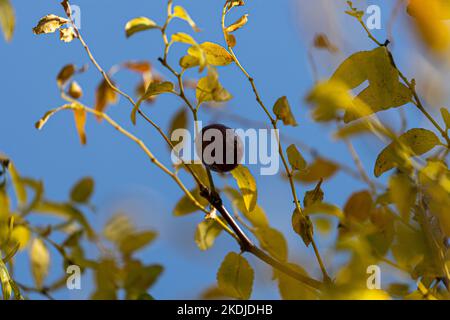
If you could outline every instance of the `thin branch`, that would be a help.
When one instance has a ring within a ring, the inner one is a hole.
[[[282,145],[277,126],[277,120],[270,112],[262,100],[254,80],[239,61],[232,48],[228,44],[226,33],[225,21],[228,10],[227,9],[227,5],[225,5],[223,9],[222,16],[222,29],[225,41],[227,44],[228,50],[233,60],[248,80],[251,86],[256,99],[258,103],[271,122],[272,126],[276,133],[276,136],[279,149],[279,154],[287,175],[295,205],[297,210],[303,215],[303,211],[300,204],[294,182],[292,173],[287,162]],[[314,250],[315,255],[323,275],[324,281],[327,283],[331,282],[331,278],[329,276],[327,272],[324,264],[312,235],[311,234],[312,243]]]

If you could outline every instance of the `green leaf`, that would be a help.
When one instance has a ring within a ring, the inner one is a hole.
[[[195,32],[199,32],[200,30],[197,26],[196,24],[187,12],[182,6],[175,6],[173,14],[173,17],[176,17],[186,21],[191,27]]]
[[[251,295],[254,277],[254,271],[246,259],[240,255],[232,252],[226,256],[219,269],[217,275],[218,288],[226,295],[238,299],[249,299]]]
[[[447,108],[442,108],[440,109],[442,117],[446,126],[446,129],[449,130],[450,128],[450,113]]]
[[[95,233],[88,221],[85,217],[82,212],[72,205],[67,203],[62,203],[47,201],[42,201],[35,207],[34,212],[45,214],[50,214],[58,216],[64,218],[68,220],[74,220],[78,222],[82,226],[83,226],[89,238],[92,239],[95,237]]]
[[[304,198],[303,203],[305,208],[315,204],[315,203],[322,202],[324,197],[324,193],[321,188],[322,180],[320,180],[314,189],[306,192]]]
[[[94,190],[94,180],[90,177],[85,177],[76,183],[72,189],[70,195],[71,200],[78,203],[85,203],[89,202],[89,200]]]
[[[125,235],[121,240],[119,246],[119,250],[125,255],[129,255],[136,251],[137,251],[147,246],[156,239],[157,233],[153,231],[144,231],[142,232],[136,232],[129,234]]]
[[[441,143],[436,134],[428,130],[419,128],[415,128],[408,131],[400,136],[397,141],[393,142],[384,149],[378,156],[375,164],[374,173],[376,177],[378,177],[385,172],[397,166],[403,165],[407,158],[414,156],[418,156],[428,152]]]
[[[31,268],[34,280],[37,288],[42,288],[44,281],[48,274],[50,265],[50,254],[48,250],[43,241],[38,238],[33,240],[30,250],[30,260]]]
[[[4,38],[5,36],[6,41],[10,41],[12,38],[14,32],[15,26],[15,15],[14,10],[10,2],[10,0],[0,0],[0,26],[3,32]]]
[[[292,144],[287,148],[287,152],[288,160],[293,170],[296,170],[301,171],[305,169],[307,165],[307,164],[305,160],[294,144]]]
[[[158,28],[157,24],[152,20],[146,17],[138,17],[128,21],[125,27],[126,36],[127,38],[131,36],[136,33],[141,32],[146,30]]]
[[[222,228],[219,223],[218,223],[213,219],[207,219],[198,224],[195,235],[195,241],[200,250],[206,251],[213,246],[216,238],[221,234]]]
[[[10,283],[10,278],[8,270],[0,256],[0,283],[2,287],[2,295],[4,300],[9,300],[11,296],[12,289]]]
[[[174,84],[170,82],[152,82],[147,88],[144,94],[138,101],[132,111],[131,116],[131,120],[133,124],[136,124],[136,114],[139,108],[141,103],[146,100],[153,96],[159,95],[165,93],[173,92],[174,90]]]
[[[254,178],[248,168],[242,165],[240,165],[235,169],[230,172],[235,179],[240,190],[243,198],[246,209],[250,212],[254,211],[257,201],[257,189],[256,182]]]
[[[183,216],[192,213],[196,212],[200,209],[199,208],[193,204],[190,198],[186,195],[184,195],[176,205],[173,211],[174,216]],[[200,192],[198,188],[194,188],[196,189],[191,190],[191,193],[197,201],[201,204],[205,206],[208,204],[208,201],[200,195]]]
[[[293,230],[300,236],[307,247],[310,245],[313,239],[313,226],[311,221],[309,217],[299,212],[297,208],[294,211],[291,219]]]
[[[124,288],[126,292],[126,299],[137,299],[141,297],[149,288],[153,286],[160,276],[164,270],[163,266],[157,264],[145,266],[140,262],[136,261],[129,261],[125,266],[124,270],[123,270],[126,275],[124,283]]]
[[[259,228],[255,231],[255,235],[258,239],[262,248],[268,252],[272,256],[283,262],[287,261],[288,255],[288,248],[287,243],[282,233],[275,229],[268,227],[264,228]]]
[[[282,120],[285,126],[286,125],[297,126],[297,123],[291,109],[290,105],[286,96],[283,96],[277,100],[273,108],[273,111],[277,118],[277,120]]]

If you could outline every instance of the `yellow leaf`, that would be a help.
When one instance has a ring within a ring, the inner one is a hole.
[[[5,36],[6,41],[10,41],[12,38],[15,27],[15,15],[14,10],[10,2],[10,0],[0,0],[0,26],[3,32],[4,38]]]
[[[253,176],[247,167],[243,166],[244,165],[239,165],[236,169],[232,170],[231,173],[233,177],[236,181],[242,195],[246,209],[250,212],[254,211],[257,201],[257,189],[256,182]]]
[[[344,213],[347,219],[353,220],[361,223],[365,221],[370,215],[373,208],[373,200],[371,195],[369,191],[366,190],[362,191],[353,193],[347,201],[344,207]]]
[[[378,177],[385,172],[403,163],[405,157],[418,156],[424,154],[440,144],[439,138],[431,131],[424,129],[416,128],[408,131],[399,137],[398,140],[393,142],[384,149],[378,156],[375,164],[374,173],[376,177]]]
[[[95,183],[93,179],[90,177],[85,177],[76,183],[71,190],[70,195],[71,200],[78,203],[87,203],[92,195],[94,188]]]
[[[192,28],[195,32],[199,32],[200,30],[184,8],[180,6],[175,6],[173,14],[173,16],[181,19],[186,21]]]
[[[274,276],[278,281],[278,288],[282,299],[287,300],[314,300],[318,298],[316,292],[309,287],[297,281],[293,281],[292,278],[281,272],[275,269],[274,270]],[[289,262],[288,267],[296,272],[305,276],[308,276],[307,272],[303,268],[296,264],[290,263]]]
[[[391,176],[389,180],[389,191],[390,197],[393,201],[397,208],[401,216],[407,221],[408,221],[413,207],[416,201],[416,192],[414,184],[406,174],[400,173]]]
[[[299,181],[307,184],[312,183],[316,183],[321,179],[325,180],[330,178],[335,175],[340,166],[328,160],[319,157],[314,160],[314,162],[308,165],[306,169],[296,174],[294,178]]]
[[[188,115],[186,108],[182,109],[174,115],[171,121],[168,133],[171,140],[174,143],[179,142],[177,141],[172,140],[172,135],[175,130],[180,129],[187,129],[188,125],[189,118]],[[184,140],[183,143],[185,142]]]
[[[11,162],[8,169],[10,174],[15,193],[18,203],[21,207],[25,206],[27,201],[27,193],[25,185],[21,177],[14,164],[14,163]]]
[[[201,210],[196,206],[195,206],[187,195],[184,195],[176,205],[173,211],[174,216],[183,216]],[[198,202],[204,206],[208,205],[208,201],[200,195],[200,192],[197,187],[196,189],[192,190],[191,189],[191,193]]]
[[[317,202],[309,206],[304,209],[304,215],[324,214],[328,215],[335,216],[340,219],[343,219],[344,215],[342,211],[336,206],[328,203],[322,202]]]
[[[77,34],[75,32],[74,28],[70,27],[68,28],[61,28],[60,31],[60,40],[66,43],[69,43],[74,40],[73,39],[77,38]]]
[[[83,95],[83,91],[81,87],[76,81],[72,81],[69,87],[68,93],[72,98],[76,99],[80,99]]]
[[[270,255],[283,262],[287,261],[288,257],[288,248],[287,243],[282,233],[277,230],[270,227],[264,228],[259,228],[254,232],[259,241],[262,248],[267,251]]]
[[[450,4],[445,0],[430,0],[426,1],[418,0],[409,0],[408,11],[413,18],[414,25],[420,36],[425,44],[435,51],[440,52],[448,48],[450,41],[450,30],[447,24],[440,20],[450,18]]]
[[[254,227],[260,227],[264,228],[269,226],[269,222],[267,217],[263,209],[258,205],[256,205],[253,211],[249,212],[244,204],[243,199],[240,193],[236,189],[229,187],[225,187],[225,191],[230,198],[233,204],[244,216]]]
[[[286,125],[297,126],[297,123],[293,114],[292,113],[290,105],[286,96],[282,96],[284,97],[279,98],[275,104],[273,108],[273,111],[277,118],[282,120],[285,126]]]
[[[207,220],[203,221],[199,224],[198,223],[197,229],[195,235],[195,241],[200,250],[207,250],[212,247],[214,243],[216,238],[221,234],[222,228],[219,223],[212,219]]]
[[[133,109],[131,113],[131,120],[133,124],[136,124],[136,114],[142,102],[154,96],[160,95],[160,94],[173,92],[174,88],[174,84],[170,82],[166,81],[167,82],[159,82],[155,81],[150,83],[146,90],[144,94],[138,101]]]
[[[146,17],[140,17],[129,20],[125,26],[126,37],[128,38],[136,33],[141,32],[146,30],[158,28],[157,24],[152,20]]]
[[[188,34],[180,32],[172,35],[171,40],[171,42],[177,42],[189,44],[193,45],[197,45],[197,43],[193,38],[193,37]]]
[[[30,253],[30,258],[31,268],[34,280],[37,288],[42,288],[44,281],[48,274],[50,263],[50,254],[48,250],[43,241],[36,237],[31,244]]]
[[[87,141],[85,130],[87,116],[86,112],[83,108],[79,107],[73,110],[76,129],[80,139],[81,145],[85,145]]]
[[[219,45],[211,42],[205,42],[197,46],[193,46],[188,49],[188,54],[196,58],[201,59],[203,54],[205,56],[207,64],[215,66],[224,66],[229,64],[233,62],[233,59],[231,55],[226,49]]]
[[[313,226],[311,222],[310,218],[303,213],[303,214],[297,209],[295,209],[292,216],[291,220],[293,229],[298,235],[300,235],[303,241],[307,247],[309,246],[313,239]]]
[[[440,109],[442,117],[446,126],[446,129],[449,130],[450,128],[450,113],[446,108],[442,108]]]
[[[112,89],[106,81],[107,80],[102,80],[102,81],[97,88],[96,93],[95,111],[104,112],[109,105],[113,104],[116,104],[118,99],[117,93]],[[99,116],[98,119],[100,120]]]
[[[200,65],[200,62],[198,58],[188,55],[183,57],[182,57],[179,62],[179,64],[183,69],[187,69],[195,67]]]
[[[249,299],[251,295],[254,277],[254,271],[246,259],[240,255],[233,252],[230,252],[223,261],[217,273],[217,281],[219,289],[226,295],[238,299]]]
[[[44,17],[38,22],[37,26],[33,28],[34,35],[35,34],[42,34],[53,33],[57,30],[62,26],[70,22],[67,19],[51,14]]]
[[[248,21],[248,14],[246,14],[244,15],[232,24],[225,29],[226,34],[227,33],[231,33],[234,32],[239,29],[246,25]]]
[[[296,170],[301,171],[305,169],[307,165],[307,164],[305,160],[294,144],[292,144],[287,148],[287,152],[288,160],[293,170]]]
[[[30,231],[27,227],[20,225],[14,227],[11,233],[11,239],[12,243],[20,244],[19,245],[19,250],[24,250],[27,246],[29,242],[31,236],[31,232]]]
[[[58,86],[62,86],[75,74],[76,70],[76,66],[72,64],[67,64],[69,65],[65,65],[60,71],[57,76],[57,82]]]
[[[224,88],[222,86],[219,81],[219,76],[217,72],[214,68],[209,68],[207,76],[199,80],[197,85],[196,92],[197,104],[200,105],[205,102],[213,101],[218,102],[224,102],[228,101],[232,99],[232,95]]]
[[[228,47],[232,48],[235,47],[236,43],[236,37],[234,35],[227,33],[225,33],[226,40]]]

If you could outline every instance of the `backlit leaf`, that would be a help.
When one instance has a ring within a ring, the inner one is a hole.
[[[247,167],[240,164],[237,168],[231,171],[232,176],[234,177],[241,192],[244,202],[246,208],[249,212],[253,211],[256,205],[257,201],[257,189],[256,182],[253,176]]]
[[[61,28],[60,31],[60,40],[66,43],[69,43],[73,41],[73,39],[77,38],[77,34],[75,32],[74,28],[70,27],[68,28]]]
[[[35,238],[32,243],[30,249],[30,258],[31,268],[34,280],[37,288],[42,288],[44,281],[48,274],[50,265],[50,254],[48,250],[43,241],[38,238]]]
[[[244,216],[254,227],[260,227],[264,228],[269,226],[269,221],[263,209],[258,205],[256,205],[253,211],[249,212],[246,207],[243,200],[242,195],[236,189],[229,187],[225,187],[225,191],[230,198],[233,204]]]
[[[393,142],[384,149],[378,156],[375,164],[374,173],[376,177],[378,177],[385,172],[403,163],[403,157],[419,156],[429,151],[435,147],[440,143],[439,138],[431,131],[424,129],[416,128],[408,131],[399,137],[398,140]]]
[[[390,197],[393,201],[398,211],[403,218],[408,222],[410,215],[411,211],[416,201],[416,192],[414,184],[406,174],[399,173],[391,176],[389,180],[389,189]]]
[[[339,168],[339,166],[333,162],[319,157],[314,160],[314,162],[308,165],[306,169],[296,174],[295,174],[294,178],[299,181],[307,184],[312,183],[316,183],[321,179],[326,180],[330,178],[335,175]]]
[[[195,206],[187,195],[184,195],[181,199],[176,205],[173,211],[174,216],[183,216],[192,213],[196,212],[201,209],[196,206]],[[200,192],[197,187],[196,189],[192,190],[191,191],[192,194],[196,199],[199,203],[205,206],[208,204],[208,201],[200,195]]]
[[[72,189],[70,193],[70,197],[72,201],[79,203],[85,203],[89,202],[90,199],[94,190],[94,180],[90,177],[86,177],[77,182]]]
[[[252,268],[245,258],[238,254],[231,252],[226,256],[219,269],[217,275],[218,288],[226,295],[238,299],[249,299],[251,295],[254,277],[254,272]]]
[[[231,33],[234,32],[239,29],[246,25],[248,21],[248,14],[245,14],[240,18],[225,29],[226,34],[227,33]]]
[[[70,22],[67,19],[51,14],[44,17],[38,22],[37,26],[33,28],[34,35],[35,34],[42,34],[53,33],[57,30],[62,26]]]
[[[200,30],[184,8],[180,6],[176,6],[174,7],[173,16],[181,19],[186,21],[191,27],[194,31],[199,32]]]
[[[292,278],[279,271],[274,268],[274,276],[278,281],[278,288],[282,299],[287,300],[313,300],[317,299],[317,295],[312,289],[305,285],[300,282],[292,280]],[[288,267],[300,274],[308,276],[307,272],[301,267],[293,263],[289,263]]]
[[[219,45],[211,42],[205,42],[197,46],[193,46],[188,49],[188,54],[201,60],[201,56],[204,54],[206,58],[206,62],[210,65],[217,66],[224,66],[229,64],[233,62],[233,59],[230,53],[226,49]]]
[[[216,238],[221,234],[222,228],[219,223],[212,219],[207,219],[198,224],[195,235],[195,241],[197,245],[200,250],[207,250],[212,247],[214,243]]]
[[[197,85],[196,92],[197,104],[199,105],[205,102],[213,101],[218,102],[223,102],[228,101],[233,97],[227,90],[223,88],[219,81],[219,77],[216,69],[210,68],[206,77],[200,79]]]
[[[87,117],[86,111],[84,109],[80,107],[81,108],[76,108],[73,110],[74,114],[74,118],[77,131],[80,141],[82,145],[85,145],[87,141],[86,135],[85,128]]]
[[[158,28],[157,24],[152,20],[146,17],[139,17],[131,20],[126,23],[125,27],[126,37],[128,38],[129,37],[136,33],[141,32],[146,30]]]
[[[282,96],[284,97],[279,98],[275,104],[273,108],[273,111],[277,118],[278,119],[282,120],[285,126],[286,125],[297,126],[297,123],[293,114],[292,113],[291,108],[286,96]]]
[[[15,165],[11,162],[9,165],[9,171],[14,189],[15,195],[17,199],[19,206],[23,207],[26,205],[27,201],[27,191],[22,179],[19,173],[16,169]]]
[[[65,65],[60,71],[57,76],[57,82],[58,86],[62,86],[75,74],[76,70],[76,66],[72,64],[67,64],[69,65]]]
[[[3,32],[4,38],[5,36],[6,41],[10,41],[12,38],[15,27],[15,15],[14,10],[10,2],[10,0],[0,0],[0,26]]]
[[[442,117],[446,126],[447,131],[449,128],[450,130],[450,113],[447,108],[442,108],[440,109]]]
[[[296,170],[301,171],[305,169],[307,165],[307,164],[305,160],[294,144],[292,144],[287,148],[287,152],[288,160],[293,170]]]
[[[310,218],[303,213],[303,214],[298,211],[298,209],[295,209],[292,216],[291,220],[293,229],[302,239],[306,246],[309,246],[313,239],[313,226],[311,221]]]
[[[142,102],[154,96],[156,96],[164,93],[173,92],[174,88],[174,84],[170,82],[151,82],[147,88],[144,94],[139,100],[136,104],[136,105],[133,109],[131,115],[131,120],[133,124],[136,124],[136,114]]]
[[[281,261],[287,261],[288,255],[288,250],[287,243],[282,233],[275,229],[268,227],[264,228],[259,228],[255,231],[255,235],[258,239],[262,248],[268,252],[272,256]]]
[[[81,87],[76,81],[72,81],[70,85],[68,90],[68,94],[73,98],[75,99],[79,99],[83,96],[83,92]]]
[[[124,255],[128,255],[145,247],[155,240],[157,236],[157,233],[153,231],[144,231],[140,232],[134,232],[129,234],[125,234],[121,240],[119,245],[119,249]]]
[[[373,207],[373,200],[371,195],[369,191],[366,190],[362,191],[353,193],[347,201],[344,207],[344,213],[347,218],[361,223],[365,221],[369,217]]]
[[[101,112],[105,112],[107,107],[112,104],[116,104],[118,100],[118,98],[117,94],[109,85],[106,80],[102,80],[102,81],[97,88],[96,92],[95,109],[97,111]]]
[[[171,40],[171,42],[176,42],[189,44],[193,45],[197,45],[197,43],[193,38],[193,37],[188,34],[180,32],[172,35]]]
[[[189,117],[187,110],[184,108],[178,112],[174,115],[171,121],[168,133],[169,133],[169,137],[173,143],[178,142],[173,140],[172,139],[172,135],[175,130],[180,129],[187,129],[188,125]]]

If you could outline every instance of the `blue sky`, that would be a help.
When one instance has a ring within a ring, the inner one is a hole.
[[[0,42],[0,138],[0,150],[10,156],[23,174],[44,180],[48,198],[65,200],[73,182],[84,176],[93,176],[97,184],[93,201],[100,210],[88,218],[98,228],[114,213],[126,210],[140,227],[150,227],[159,231],[160,237],[152,247],[141,253],[144,261],[164,264],[166,271],[151,292],[157,298],[195,298],[204,289],[215,282],[215,273],[226,253],[239,248],[232,240],[223,234],[214,248],[206,252],[199,252],[193,240],[195,225],[203,219],[201,213],[182,218],[172,218],[171,209],[182,194],[172,181],[148,162],[142,151],[104,123],[100,124],[90,117],[87,127],[88,143],[85,147],[79,145],[71,113],[60,114],[51,120],[42,132],[35,131],[34,124],[47,110],[62,105],[55,82],[55,76],[64,64],[73,63],[79,66],[90,63],[79,42],[61,43],[55,35],[34,36],[31,31],[39,19],[49,13],[64,15],[58,2],[49,0],[34,2],[12,0],[17,16],[17,30],[11,43]],[[236,51],[242,62],[253,76],[267,105],[272,105],[280,96],[287,95],[300,126],[286,129],[286,133],[320,150],[323,154],[349,164],[351,159],[343,145],[332,141],[330,127],[316,125],[310,119],[303,99],[313,82],[308,56],[309,43],[316,32],[329,30],[320,15],[316,24],[304,12],[319,6],[315,2],[286,0],[267,2],[248,0],[246,8],[238,11],[232,19],[245,12],[250,14],[248,26],[237,33],[238,43]],[[162,75],[170,77],[157,63],[156,59],[162,54],[162,42],[158,33],[148,32],[139,34],[127,40],[124,34],[124,25],[129,19],[144,15],[162,23],[165,12],[165,1],[130,1],[80,0],[71,3],[81,6],[82,33],[100,64],[106,69],[115,64],[131,60],[150,60]],[[287,182],[275,177],[258,176],[259,202],[265,209],[274,227],[284,231],[290,244],[290,260],[300,263],[315,276],[319,276],[311,250],[306,250],[290,228],[292,202]],[[234,65],[219,70],[222,83],[235,97],[226,107],[229,111],[254,120],[267,120],[256,103],[247,81]],[[344,1],[337,1],[339,10],[336,19],[341,25],[343,56],[332,59],[323,54],[317,54],[319,69],[323,77],[330,74],[339,61],[353,51],[373,48],[354,20],[342,13],[346,8]],[[195,35],[197,40],[222,43],[220,24],[222,1],[198,0],[194,1],[180,0],[174,2],[185,7],[203,31]],[[123,98],[107,112],[147,142],[152,151],[166,164],[170,165],[170,158],[166,148],[155,131],[141,122],[134,129],[129,121],[130,105]],[[351,192],[365,188],[362,184],[341,173],[323,185],[327,201],[341,205]],[[169,118],[183,105],[172,97],[161,97],[155,105],[146,107],[145,111],[163,127],[167,129]],[[277,298],[269,269],[250,257],[259,282],[252,298]],[[85,90],[84,102],[89,106],[94,104],[94,91],[101,78],[92,65],[87,72],[76,79]],[[372,173],[373,159],[383,146],[379,141],[364,139],[355,142],[367,169]],[[132,94],[138,77],[122,71],[114,78],[123,90]],[[80,292],[60,292],[57,296],[63,298],[84,298],[88,296],[90,278],[83,278],[84,289]],[[399,37],[394,53],[403,54],[414,45]],[[177,45],[171,53],[170,60],[174,66],[186,47]],[[169,28],[169,32],[179,31],[190,32],[189,26],[178,20]],[[333,239],[330,235],[319,242],[326,259]],[[372,1],[382,6],[384,28],[390,10],[388,1]],[[26,281],[31,280],[22,258],[18,266]],[[412,123],[417,122],[417,114],[413,111],[407,114]],[[383,29],[374,33],[383,40],[387,31]],[[201,117],[208,123],[209,113],[202,113]],[[408,65],[408,61],[400,60],[399,65]],[[224,124],[234,126],[229,120],[223,120]],[[400,26],[394,31],[401,32],[404,28]]]

